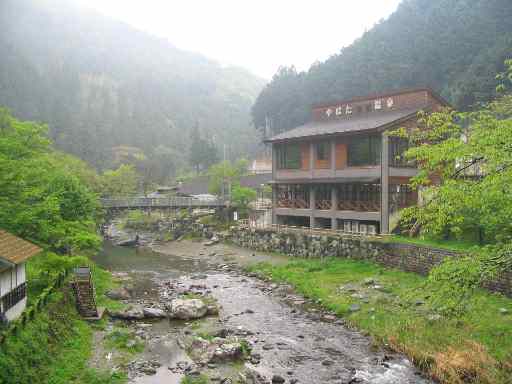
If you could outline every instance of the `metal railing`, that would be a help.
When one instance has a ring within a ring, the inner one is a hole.
[[[102,206],[105,208],[129,208],[174,207],[216,207],[225,206],[225,203],[218,199],[201,199],[190,197],[171,197],[167,198],[135,198],[113,199],[101,199]]]
[[[251,222],[248,220],[244,219],[238,221],[238,226],[242,228],[265,230],[281,233],[294,233],[309,234],[329,236],[345,236],[367,238],[384,238],[390,236],[387,234],[368,233],[347,231],[340,229],[329,229],[319,228],[301,227],[276,224],[264,224]]]

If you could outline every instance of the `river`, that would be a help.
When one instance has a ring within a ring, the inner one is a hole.
[[[258,261],[286,262],[288,258],[260,253],[221,244],[206,248],[201,242],[182,241],[163,244],[153,249],[117,247],[106,241],[102,252],[93,259],[100,265],[115,272],[128,272],[134,278],[136,299],[157,300],[162,284],[203,285],[221,306],[220,317],[210,320],[210,326],[247,330],[246,338],[261,359],[258,364],[244,363],[270,380],[273,375],[279,375],[289,383],[321,384],[326,383],[372,383],[376,384],[417,383],[428,383],[404,356],[375,348],[369,338],[345,326],[342,320],[331,319],[327,320],[316,310],[302,304],[302,300],[284,287],[276,287],[243,273],[239,267]],[[150,324],[143,358],[158,361],[160,365],[155,374],[132,377],[131,381],[138,384],[178,384],[183,374],[169,369],[181,361],[191,361],[176,341],[183,329],[191,324],[175,321],[163,320]],[[206,374],[219,382],[230,373],[230,367],[212,366],[203,368]]]

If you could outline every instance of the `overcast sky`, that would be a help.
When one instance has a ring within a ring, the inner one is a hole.
[[[133,0],[77,0],[89,7],[155,35],[166,38],[178,48],[199,52],[224,64],[240,65],[261,76],[270,79],[280,65],[294,65],[300,70],[306,69],[316,61],[322,61],[353,41],[382,18],[389,16],[396,8],[400,0],[318,0],[312,1],[294,0]]]

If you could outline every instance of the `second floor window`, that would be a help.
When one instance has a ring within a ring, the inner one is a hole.
[[[330,143],[328,142],[321,142],[316,144],[316,150],[317,160],[322,161],[326,161],[330,159]]]
[[[381,152],[381,136],[366,136],[356,137],[351,140],[348,147],[348,166],[359,166],[376,165],[380,164]]]
[[[277,156],[277,169],[301,169],[301,152],[299,144],[288,144],[286,145],[282,145],[278,147],[276,152]]]

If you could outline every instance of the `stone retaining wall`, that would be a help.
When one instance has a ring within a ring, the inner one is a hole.
[[[414,245],[388,242],[377,239],[336,235],[324,236],[298,232],[277,232],[270,230],[234,228],[229,231],[228,240],[239,246],[261,251],[284,253],[291,256],[307,258],[338,257],[372,261],[385,266],[426,275],[433,267],[441,262],[445,257],[459,257],[457,252]],[[486,284],[486,288],[512,297],[512,270],[490,283]]]

